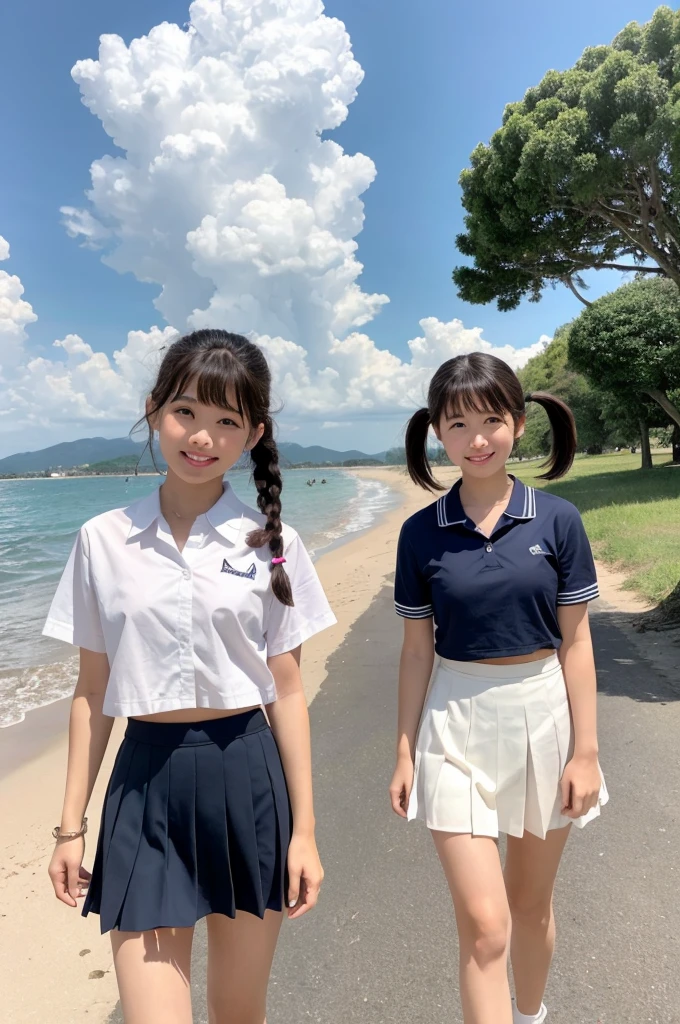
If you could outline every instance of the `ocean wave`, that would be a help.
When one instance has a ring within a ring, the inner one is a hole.
[[[65,661],[28,668],[0,675],[0,728],[4,728],[17,724],[23,720],[28,711],[53,703],[72,694],[77,680],[79,660],[77,656]]]
[[[378,480],[366,479],[362,477],[354,477],[357,483],[357,492],[345,505],[338,521],[331,526],[317,533],[312,540],[312,554],[317,558],[323,549],[352,534],[371,528],[381,515],[395,507],[398,502],[398,495],[392,488]]]

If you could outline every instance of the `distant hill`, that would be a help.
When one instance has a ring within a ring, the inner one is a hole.
[[[109,439],[98,437],[60,443],[38,451],[19,453],[0,459],[0,475],[35,473],[71,469],[87,465],[91,469],[96,465],[97,472],[113,472],[132,471],[144,448],[144,443],[134,441],[128,437]],[[355,450],[340,452],[317,445],[308,447],[288,442],[280,442],[279,448],[283,465],[291,465],[316,463],[336,465],[370,458],[383,462],[386,453],[371,455]],[[139,468],[151,468],[151,461],[147,451]],[[117,465],[104,467],[98,464],[113,462]]]

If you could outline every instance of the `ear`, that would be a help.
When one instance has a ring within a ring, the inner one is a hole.
[[[150,394],[146,399],[145,406],[146,416],[152,430],[157,430],[159,423],[159,412],[152,413],[153,404]]]
[[[437,424],[432,424],[432,429],[438,441],[442,443],[442,436],[440,427],[438,422]]]
[[[525,430],[526,418],[526,414],[520,417],[515,426],[515,440],[519,440],[524,434]]]
[[[261,423],[251,432],[249,439],[245,446],[244,451],[251,451],[259,442],[262,438],[265,431],[265,425]]]

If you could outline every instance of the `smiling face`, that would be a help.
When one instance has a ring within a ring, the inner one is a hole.
[[[442,443],[451,462],[460,467],[463,474],[478,478],[486,478],[505,470],[505,465],[511,453],[515,440],[521,436],[524,430],[524,416],[515,421],[510,413],[502,413],[483,409],[451,410],[444,413],[435,429],[435,434]]]
[[[253,428],[244,415],[238,412],[235,396],[227,393],[224,406],[203,403],[198,400],[196,381],[189,381],[179,394],[166,404],[152,420],[152,426],[159,431],[159,446],[171,472],[185,482],[203,484],[221,477],[239,460],[244,451],[252,449],[262,436],[265,427],[261,424]]]

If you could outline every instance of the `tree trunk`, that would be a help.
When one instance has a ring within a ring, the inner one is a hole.
[[[680,426],[675,423],[672,438],[672,460],[674,464],[680,464]]]
[[[646,394],[654,400],[660,405],[675,424],[680,428],[680,411],[668,398],[663,390],[651,388],[642,392]]]
[[[640,418],[641,452],[642,457],[641,464],[641,469],[652,469],[653,467],[649,434],[649,429],[646,419]]]

